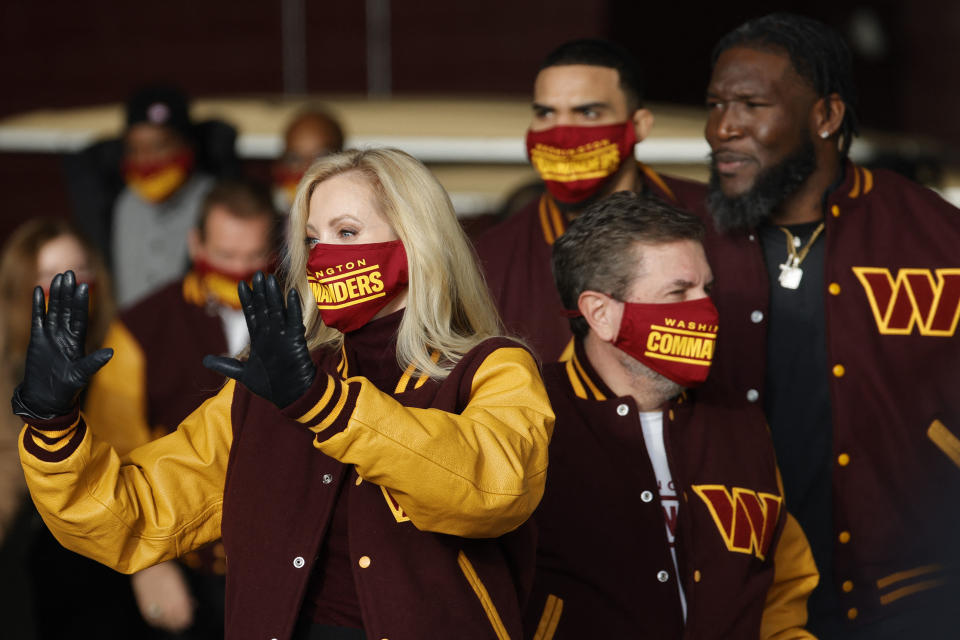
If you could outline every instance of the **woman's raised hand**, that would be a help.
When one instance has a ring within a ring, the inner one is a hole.
[[[289,291],[285,306],[276,277],[257,272],[252,281],[252,289],[244,282],[239,283],[238,290],[250,337],[250,352],[247,361],[207,354],[203,360],[204,366],[238,381],[253,393],[266,399],[281,408],[288,406],[303,395],[311,385],[316,375],[316,368],[311,359],[306,341],[299,296],[296,290]]]
[[[14,413],[28,418],[49,419],[68,414],[73,410],[77,397],[89,380],[113,355],[112,349],[100,349],[84,357],[88,315],[88,284],[77,285],[73,271],[54,276],[50,288],[49,301],[44,311],[44,292],[39,286],[34,289],[31,333],[27,352],[23,381],[15,390],[12,402]]]

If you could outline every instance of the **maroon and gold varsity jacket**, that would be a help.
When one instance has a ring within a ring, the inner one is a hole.
[[[541,361],[550,362],[558,359],[568,350],[572,337],[554,281],[551,268],[552,244],[566,230],[567,222],[549,195],[545,194],[540,199],[480,236],[475,245],[490,290],[507,330],[527,342]],[[642,188],[676,205],[694,211],[704,209],[705,187],[699,183],[660,175],[641,163],[637,163]]]
[[[877,620],[924,601],[945,583],[944,560],[959,557],[955,549],[960,536],[957,513],[960,484],[960,345],[956,332],[960,306],[960,212],[933,192],[888,171],[871,171],[847,162],[843,183],[828,195],[825,205],[825,306],[833,427],[833,483],[835,542],[835,575],[821,578],[834,581],[851,625]],[[716,278],[712,295],[723,321],[710,381],[728,385],[734,397],[763,404],[766,358],[766,326],[770,282],[758,238],[752,231],[719,236],[710,222],[705,247]]]
[[[35,502],[51,530],[67,546],[122,571],[134,571],[210,541],[222,533],[228,560],[226,629],[229,638],[288,638],[296,624],[311,572],[330,523],[337,491],[349,492],[349,554],[366,636],[399,639],[444,638],[491,639],[518,638],[521,634],[520,598],[532,570],[533,552],[526,521],[542,495],[553,415],[534,359],[513,341],[489,338],[465,355],[443,382],[399,371],[390,394],[380,391],[368,379],[356,376],[348,339],[343,351],[322,353],[314,386],[284,412],[232,382],[188,417],[175,432],[122,456],[92,435],[79,414],[26,427],[21,438],[21,457]]]
[[[582,638],[723,639],[812,638],[804,629],[807,598],[817,584],[817,573],[806,538],[784,506],[771,440],[761,411],[744,403],[725,405],[700,403],[693,392],[681,395],[664,408],[664,442],[679,502],[675,542],[680,575],[676,573],[668,544],[656,478],[646,449],[636,404],[631,397],[615,397],[590,364],[579,339],[569,361],[545,365],[544,380],[558,419],[550,446],[550,471],[544,496],[534,516],[539,531],[536,578],[525,616],[526,637],[541,640]],[[680,578],[689,608],[685,625],[676,583]]]

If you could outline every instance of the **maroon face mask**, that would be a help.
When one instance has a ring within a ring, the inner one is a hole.
[[[636,142],[636,134],[633,122],[629,120],[623,123],[597,126],[557,126],[541,131],[528,131],[526,139],[528,154],[532,165],[543,180],[548,191],[560,203],[575,203],[583,201],[598,192],[610,176],[616,173],[623,161],[631,156]]]
[[[625,302],[624,311],[617,337],[613,344],[651,369],[686,388],[697,386],[707,379],[715,348],[718,325],[718,311],[708,296],[695,300],[674,303],[646,304]]]
[[[397,240],[388,242],[363,244],[317,244],[311,249],[307,264],[307,278],[316,300],[323,323],[345,333],[361,328],[400,293],[405,289],[408,282],[408,266],[406,253],[402,241]]]

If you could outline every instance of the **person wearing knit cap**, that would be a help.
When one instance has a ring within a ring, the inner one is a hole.
[[[123,138],[124,154],[122,170],[125,186],[114,206],[112,239],[110,250],[116,277],[116,293],[119,304],[125,306],[182,274],[187,264],[186,234],[195,224],[203,198],[212,186],[213,178],[195,169],[196,153],[188,100],[181,91],[164,87],[152,87],[136,92],[126,103],[126,128]]]

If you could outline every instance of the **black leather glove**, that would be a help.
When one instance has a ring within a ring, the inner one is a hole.
[[[27,351],[23,382],[15,390],[12,402],[14,413],[28,418],[49,419],[69,414],[73,409],[80,391],[86,386],[91,376],[113,356],[113,349],[101,349],[84,357],[84,349],[88,316],[88,288],[86,284],[77,285],[72,270],[54,277],[51,284],[48,310],[44,312],[44,295],[40,286],[34,289],[31,335]]]
[[[246,363],[232,358],[209,355],[204,357],[203,364],[208,368],[238,381],[253,393],[266,399],[282,409],[301,397],[310,387],[316,375],[316,368],[311,359],[306,341],[299,296],[296,290],[289,291],[285,308],[278,283],[273,275],[264,276],[262,272],[257,272],[252,281],[252,292],[245,282],[239,283],[238,290],[250,337],[250,352]]]

